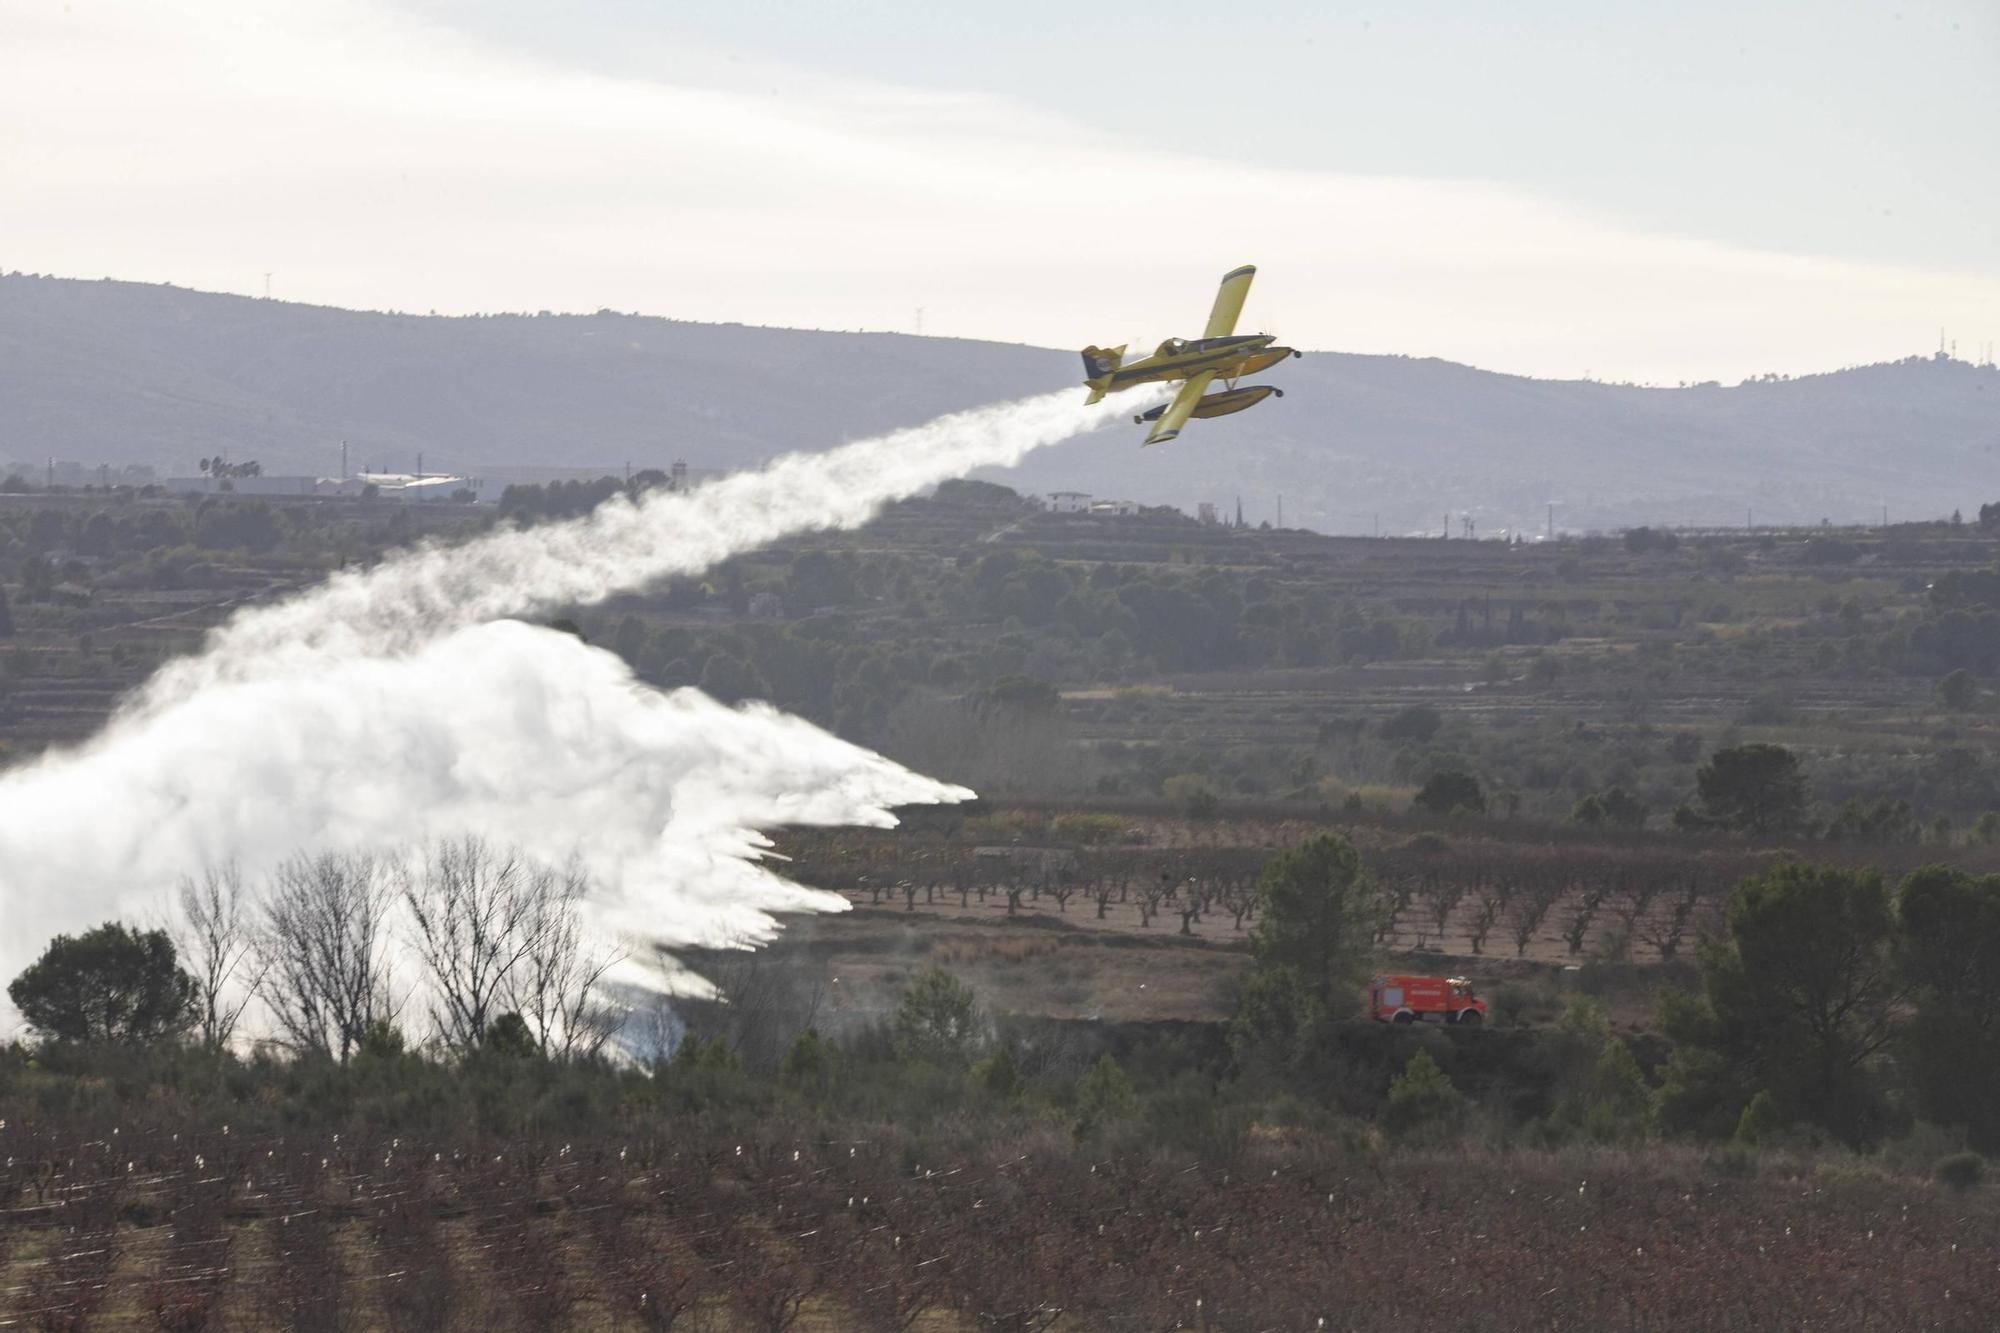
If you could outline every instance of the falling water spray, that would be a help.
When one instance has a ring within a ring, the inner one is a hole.
[[[687,494],[655,492],[635,501],[616,498],[579,520],[495,532],[458,546],[422,546],[272,605],[246,610],[212,633],[202,653],[167,664],[122,705],[97,738],[0,778],[0,975],[13,975],[51,935],[114,918],[157,919],[177,878],[228,859],[255,877],[295,852],[328,849],[399,851],[431,839],[476,832],[552,862],[580,852],[597,886],[588,910],[597,929],[663,946],[761,942],[775,931],[774,913],[840,909],[842,899],[788,882],[762,864],[763,829],[783,824],[888,825],[893,805],[963,799],[971,793],[922,776],[761,703],[729,709],[688,688],[661,693],[636,680],[617,656],[511,618],[587,603],[699,570],[792,532],[858,526],[887,503],[982,466],[1002,466],[1131,411],[1130,401],[1085,407],[1069,391],[957,414],[818,454],[796,454]]]

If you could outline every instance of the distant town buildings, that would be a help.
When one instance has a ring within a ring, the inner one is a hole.
[[[421,503],[498,503],[509,485],[547,485],[565,483],[593,483],[618,474],[614,469],[563,467],[501,466],[493,468],[489,476],[469,477],[453,473],[358,471],[344,477],[280,476],[223,471],[165,478],[160,484],[171,492],[252,496],[322,496],[369,497]],[[625,469],[625,481],[685,493],[726,474],[720,470],[691,468],[685,460],[676,460],[666,469]],[[1085,509],[1090,497],[1081,496]]]
[[[1088,493],[1069,491],[1048,493],[1044,503],[1049,512],[1060,514],[1087,514],[1097,516],[1133,516],[1140,513],[1141,507],[1138,502],[1130,500],[1098,500]]]
[[[446,474],[360,473],[351,478],[320,481],[317,494],[363,496],[372,485],[375,497],[423,503],[498,501],[498,489],[490,490],[482,480]]]
[[[161,485],[175,493],[230,494],[242,496],[363,496],[426,503],[498,501],[498,493],[481,480],[445,474],[359,473],[349,478],[321,478],[309,476],[254,476],[222,477],[208,476],[168,477]]]
[[[1197,518],[1201,524],[1241,530],[1249,527],[1244,518],[1242,502],[1239,496],[1235,501],[1233,518],[1217,504],[1212,502],[1200,502],[1197,507]],[[1282,497],[1279,503],[1279,515],[1282,522]],[[1264,527],[1272,526],[1267,522]]]

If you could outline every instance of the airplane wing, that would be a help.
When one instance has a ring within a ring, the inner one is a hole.
[[[1254,265],[1246,265],[1232,271],[1223,278],[1202,338],[1228,337],[1233,332],[1256,271]]]
[[[1169,441],[1177,436],[1214,377],[1215,371],[1205,371],[1192,376],[1185,381],[1143,444],[1148,445]]]

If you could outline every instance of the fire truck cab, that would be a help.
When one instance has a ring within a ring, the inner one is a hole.
[[[1486,1020],[1487,1003],[1475,994],[1471,982],[1462,976],[1450,978],[1396,975],[1374,977],[1369,996],[1371,1016],[1378,1021],[1399,1023],[1434,1022],[1476,1025]]]

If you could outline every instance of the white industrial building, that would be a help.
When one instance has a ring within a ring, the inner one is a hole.
[[[1061,514],[1076,514],[1089,512],[1093,497],[1087,493],[1068,491],[1061,491],[1048,494],[1048,507],[1051,512]]]
[[[302,476],[262,476],[223,478],[200,476],[166,478],[162,485],[172,493],[225,494],[248,497],[317,496],[363,497],[372,485],[377,498],[429,503],[451,503],[463,492],[470,491],[473,501],[498,501],[498,488],[491,488],[481,479],[442,474],[361,473],[345,479]]]
[[[447,474],[361,473],[349,479],[321,481],[319,493],[327,495],[362,495],[372,485],[378,498],[430,503],[450,503],[463,492],[470,492],[473,501],[498,500],[498,490],[489,495],[485,481]]]

